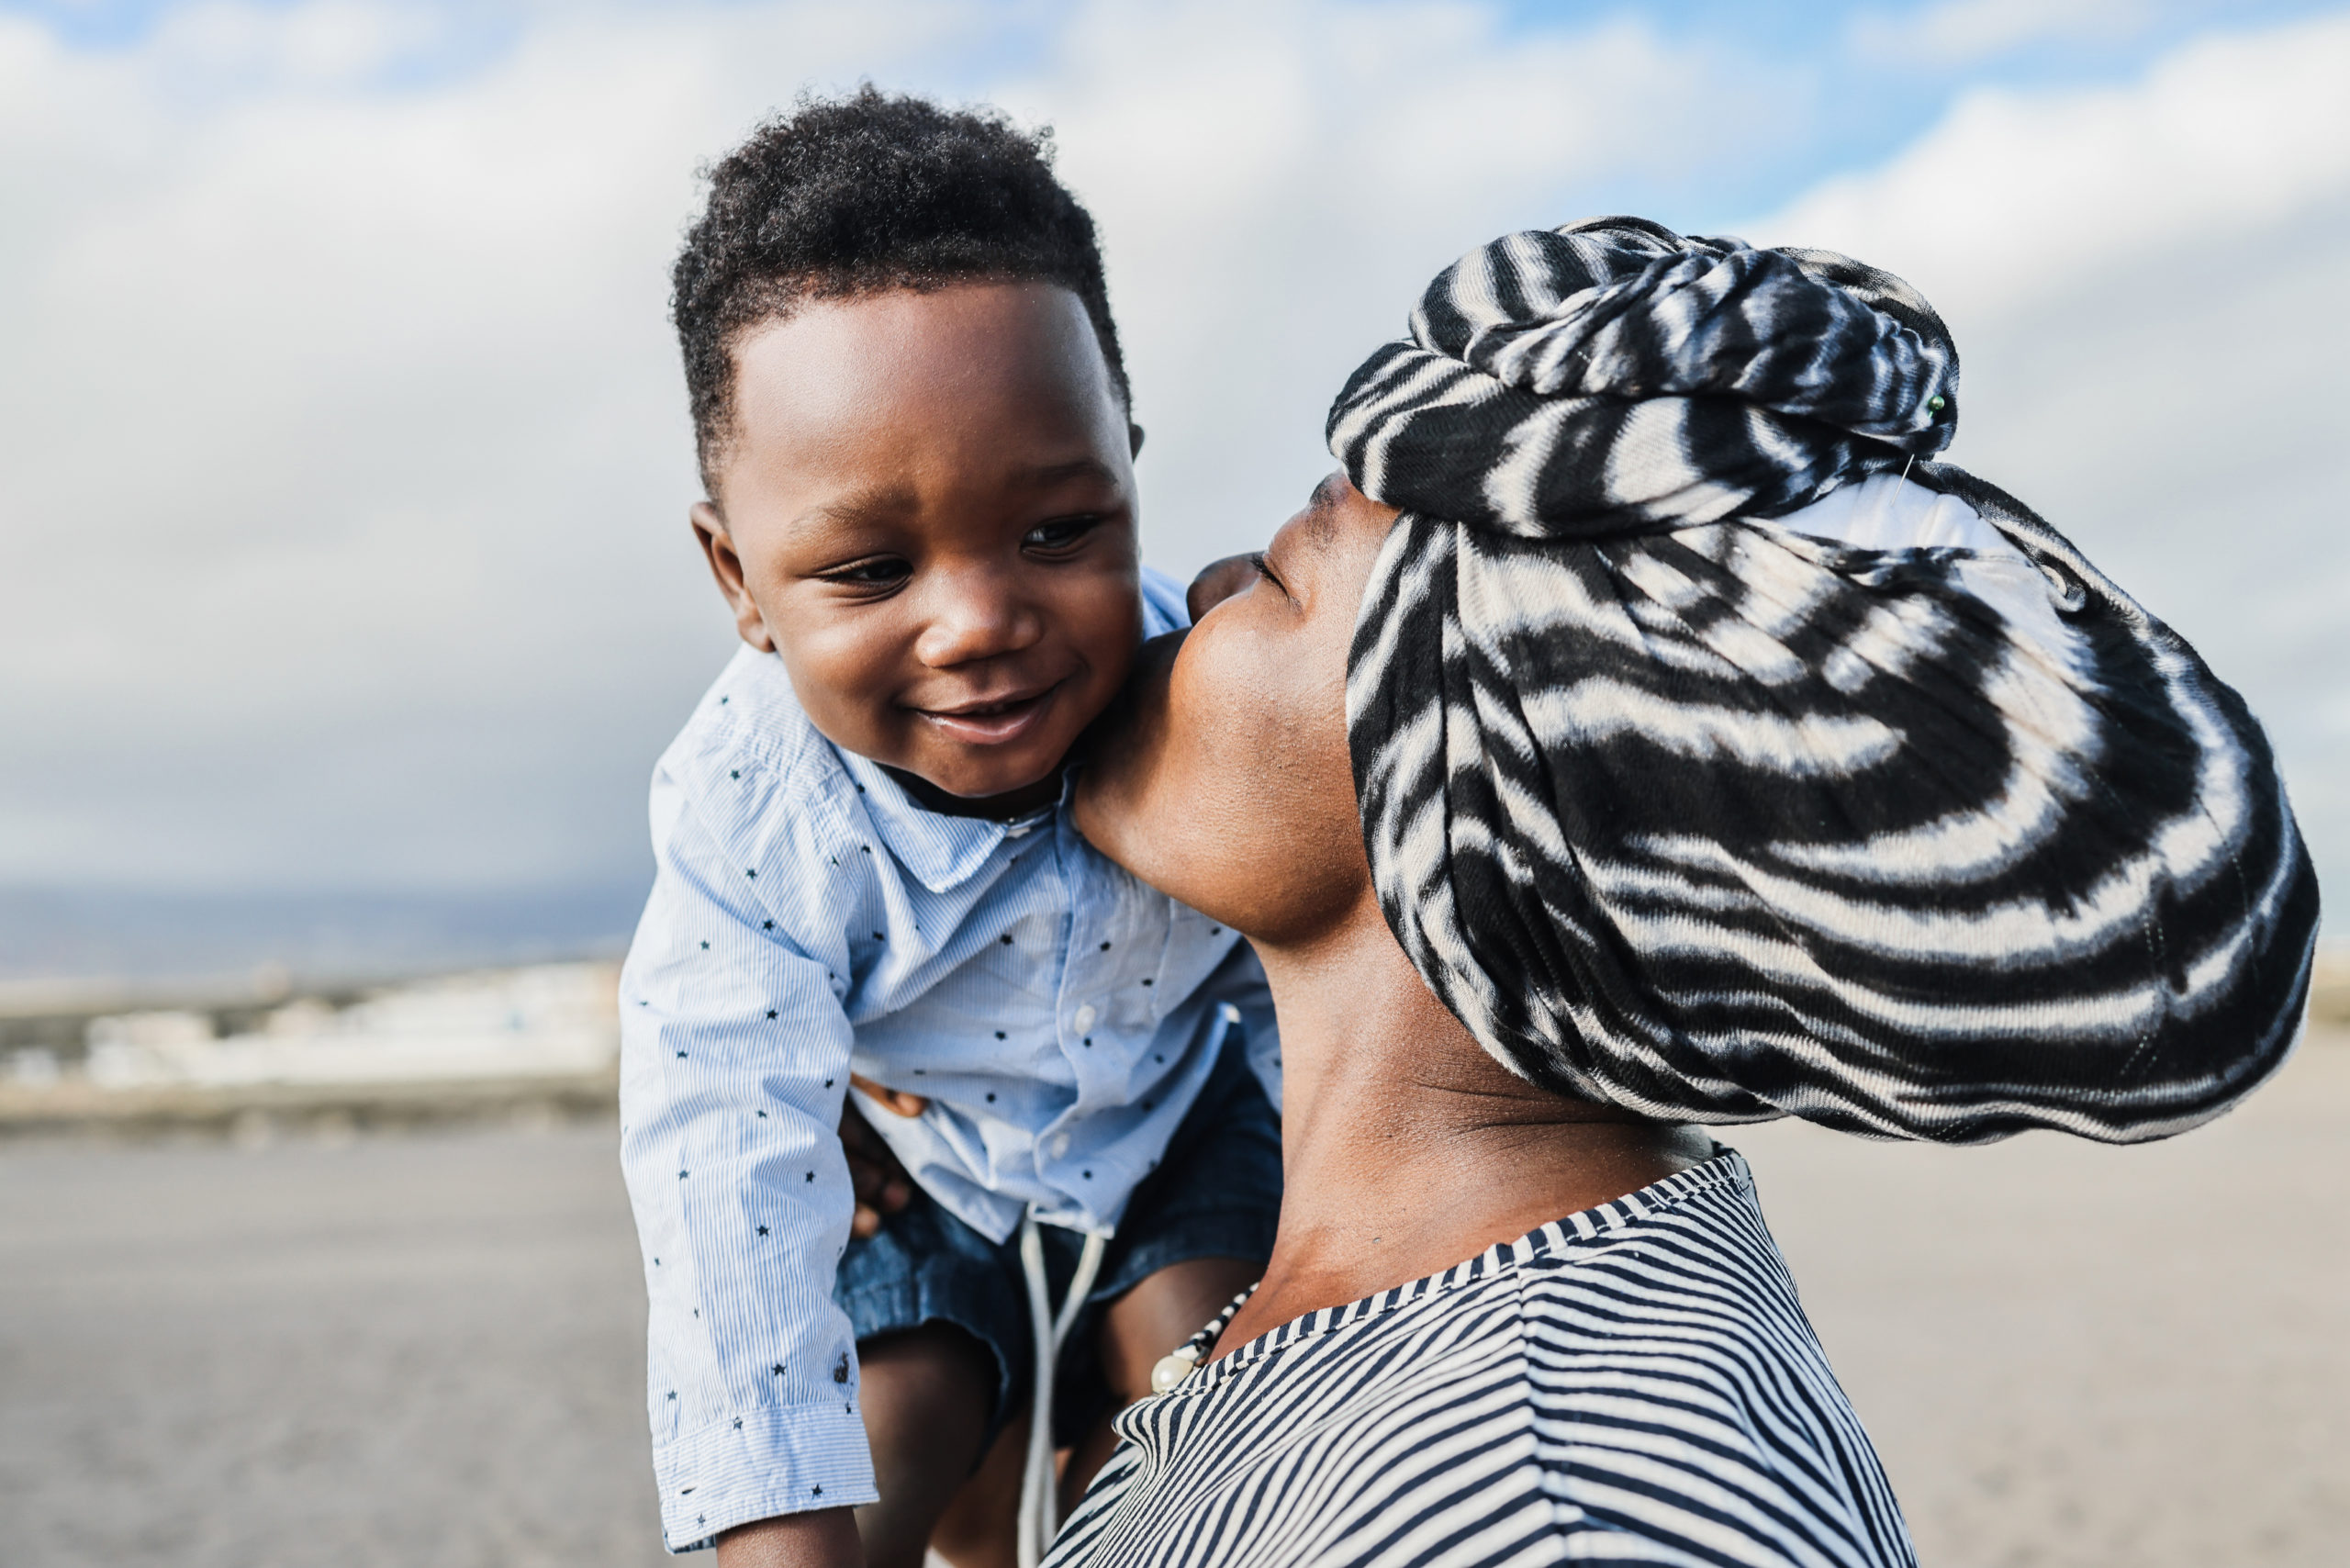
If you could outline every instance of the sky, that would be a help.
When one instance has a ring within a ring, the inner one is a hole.
[[[997,106],[1055,129],[1060,171],[1098,218],[1147,443],[1139,465],[1147,559],[1174,574],[1261,542],[1331,464],[1319,437],[1329,396],[1445,263],[1503,231],[1623,211],[1690,230],[1843,250],[1908,277],[1943,310],[1964,356],[1967,419],[1951,455],[2029,500],[2199,648],[2268,723],[2323,875],[2350,874],[2350,409],[2335,370],[2349,362],[2350,6],[2145,0],[1508,4],[1462,0],[861,0],[855,4],[0,2],[0,900],[382,897],[545,902],[585,888],[622,910],[649,876],[643,800],[652,761],[730,653],[733,633],[686,528],[698,488],[666,300],[666,269],[699,196],[695,170],[799,95],[875,84]]]

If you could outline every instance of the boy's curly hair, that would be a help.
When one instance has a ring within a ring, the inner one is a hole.
[[[734,414],[733,346],[747,327],[789,313],[802,299],[845,297],[898,288],[926,290],[961,280],[1032,280],[1068,287],[1084,303],[1121,402],[1131,406],[1130,391],[1108,300],[1099,244],[1091,217],[1052,174],[1051,130],[1023,131],[992,109],[948,110],[918,96],[882,94],[867,84],[853,95],[833,101],[803,97],[791,114],[772,118],[709,171],[709,205],[689,230],[673,272],[672,316],[679,334],[704,486],[710,486],[732,432]]]

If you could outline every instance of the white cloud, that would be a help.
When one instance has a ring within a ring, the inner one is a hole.
[[[1175,570],[1260,540],[1322,469],[1321,405],[1437,266],[1496,226],[1556,219],[1555,192],[1598,171],[1682,166],[1708,153],[1691,107],[1742,90],[1634,28],[1505,39],[1491,7],[1467,4],[1079,4],[1045,16],[970,1],[545,10],[508,56],[438,86],[397,83],[446,42],[406,8],[338,0],[285,7],[206,0],[125,54],[74,53],[23,17],[0,17],[0,663],[36,673],[2,689],[0,877],[526,881],[639,863],[642,781],[653,754],[726,652],[730,634],[682,526],[695,484],[665,301],[666,267],[695,195],[690,173],[802,85],[925,84],[1059,122],[1067,174],[1101,216],[1145,420],[1147,549]]]
[[[2119,256],[2286,220],[2332,198],[2350,181],[2350,17],[2339,16],[2259,34],[2199,39],[2164,57],[2142,82],[2118,88],[2063,91],[1979,90],[1964,96],[1941,124],[1883,168],[1829,181],[1754,233],[1772,241],[1797,231],[1869,257],[1904,252],[1916,280],[1949,311],[2005,310],[2067,288]]]
[[[150,52],[216,83],[273,83],[317,87],[362,83],[394,66],[419,58],[442,41],[446,18],[422,8],[356,0],[316,0],[279,17],[241,5],[205,0],[164,15]]]
[[[2157,8],[2148,0],[1942,0],[1906,11],[1863,13],[1852,25],[1853,44],[1859,55],[1884,62],[1929,60],[1946,66],[1964,64],[2035,43],[2128,38],[2153,22]]]
[[[2342,697],[2350,670],[2350,540],[2341,454],[2350,449],[2350,405],[2338,393],[2338,366],[2350,361],[2350,316],[2338,308],[2350,224],[2350,17],[2183,45],[2127,89],[1972,95],[1914,145],[1879,169],[1832,181],[1748,231],[1757,240],[1843,249],[1916,282],[1950,321],[1966,365],[1956,459],[2034,504],[2204,653],[2270,727],[2322,872],[2337,882],[2350,873],[2350,741]]]
[[[1574,33],[1508,31],[1493,6],[1449,0],[1352,6],[1331,0],[1085,0],[1042,10],[959,0],[540,10],[511,50],[438,84],[400,84],[450,45],[406,6],[343,0],[285,7],[207,3],[123,54],[74,53],[21,17],[0,18],[0,879],[502,883],[587,879],[641,865],[643,774],[732,639],[682,526],[695,482],[665,302],[666,267],[696,196],[690,172],[805,84],[923,86],[1058,124],[1065,173],[1100,217],[1148,443],[1142,465],[1147,551],[1173,569],[1259,542],[1328,465],[1319,434],[1326,398],[1441,264],[1500,230],[1572,217],[1586,195],[1800,142],[1800,94],[1763,66],[1622,23]],[[1886,168],[1825,186],[1765,227],[1905,271],[1947,308],[1969,353],[1966,453],[2065,516],[2248,472],[2276,498],[2256,517],[2213,510],[2174,543],[2120,529],[2126,580],[2212,596],[2178,618],[2231,673],[2283,668],[2325,635],[2313,572],[2282,589],[2202,568],[2207,532],[2324,553],[2332,514],[2311,497],[2340,404],[2316,383],[2343,328],[2282,309],[2341,250],[2293,251],[2341,210],[2343,26],[2188,46],[2127,89],[1976,96]],[[2220,360],[2232,395],[2195,385]],[[2197,433],[2223,403],[2224,442]]]
[[[1329,397],[1373,344],[1400,331],[1410,304],[1437,270],[1495,232],[1577,216],[1569,193],[1601,177],[1676,171],[1717,155],[1708,117],[1760,111],[1769,93],[1699,52],[1669,49],[1643,30],[1620,25],[1570,38],[1508,38],[1485,7],[1443,4],[1371,7],[1221,3],[1182,7],[1095,7],[1035,75],[999,88],[1002,102],[1058,127],[1064,172],[1101,218],[1149,445],[1145,454],[1146,518],[1153,556],[1181,569],[1259,543],[1330,465],[1320,429]]]

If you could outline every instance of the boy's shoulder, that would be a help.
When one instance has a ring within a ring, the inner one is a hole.
[[[655,857],[688,880],[717,892],[737,915],[775,938],[836,965],[847,959],[839,949],[846,922],[864,909],[876,890],[874,857],[855,852],[881,840],[866,820],[844,759],[801,709],[780,658],[745,646],[736,652],[701,697],[657,764],[652,782],[650,815]]]
[[[846,778],[841,757],[800,707],[780,657],[745,646],[740,647],[704,693],[660,760],[660,773],[671,783],[698,797],[722,782],[741,784],[746,767],[756,770],[764,786],[779,793],[770,804],[789,805],[833,793]]]
[[[1190,626],[1186,585],[1150,566],[1140,567],[1140,588],[1143,609],[1144,634],[1146,639]]]

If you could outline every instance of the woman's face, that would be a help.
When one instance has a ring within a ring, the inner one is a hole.
[[[1106,723],[1076,794],[1077,823],[1095,846],[1146,881],[1259,941],[1282,946],[1312,941],[1371,896],[1346,736],[1344,684],[1355,618],[1373,560],[1397,513],[1363,497],[1341,476],[1332,476],[1257,559],[1256,577],[1206,611],[1193,629],[1147,644],[1127,693]]]

